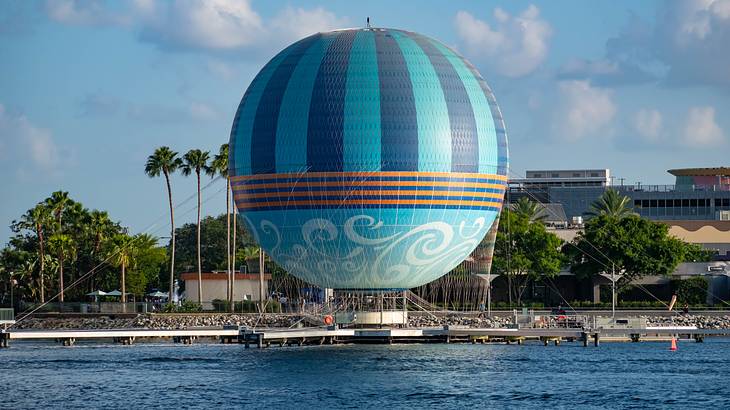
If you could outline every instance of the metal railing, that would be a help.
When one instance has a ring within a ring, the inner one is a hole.
[[[0,322],[10,321],[14,321],[15,320],[14,309],[10,308],[0,308]]]

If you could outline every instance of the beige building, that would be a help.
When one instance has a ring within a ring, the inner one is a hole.
[[[213,307],[211,302],[216,299],[227,300],[227,272],[204,272],[202,277],[203,309],[212,309]],[[249,300],[254,301],[260,301],[260,281],[259,274],[247,274],[238,272],[235,274],[234,291],[234,297],[235,301]],[[185,290],[184,299],[197,302],[198,298],[198,276],[197,272],[187,272],[180,275],[185,284]],[[264,296],[268,291],[269,282],[271,279],[271,274],[264,274],[263,282]]]

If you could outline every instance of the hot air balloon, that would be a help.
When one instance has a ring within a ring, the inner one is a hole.
[[[492,92],[474,66],[446,45],[417,33],[393,29],[368,27],[317,33],[288,46],[267,63],[247,88],[235,115],[230,138],[230,173],[235,202],[240,216],[256,240],[276,263],[298,278],[324,288],[379,291],[408,289],[433,281],[450,271],[472,252],[492,226],[502,206],[507,180],[508,151],[503,119]]]

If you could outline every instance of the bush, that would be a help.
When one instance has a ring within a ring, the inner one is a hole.
[[[699,276],[695,276],[684,280],[672,280],[671,284],[673,291],[677,296],[677,302],[680,306],[685,304],[694,305],[704,304],[706,301],[708,287],[709,283],[704,277]]]
[[[188,300],[182,302],[180,306],[178,306],[172,303],[169,303],[164,306],[162,310],[165,313],[198,313],[203,311],[202,306],[199,304]]]

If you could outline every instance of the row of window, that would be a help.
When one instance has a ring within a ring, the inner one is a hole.
[[[711,206],[711,199],[705,198],[700,199],[675,199],[643,200],[634,200],[634,207],[639,208],[653,208],[676,207],[707,207]],[[730,207],[730,198],[714,198],[714,207]]]

